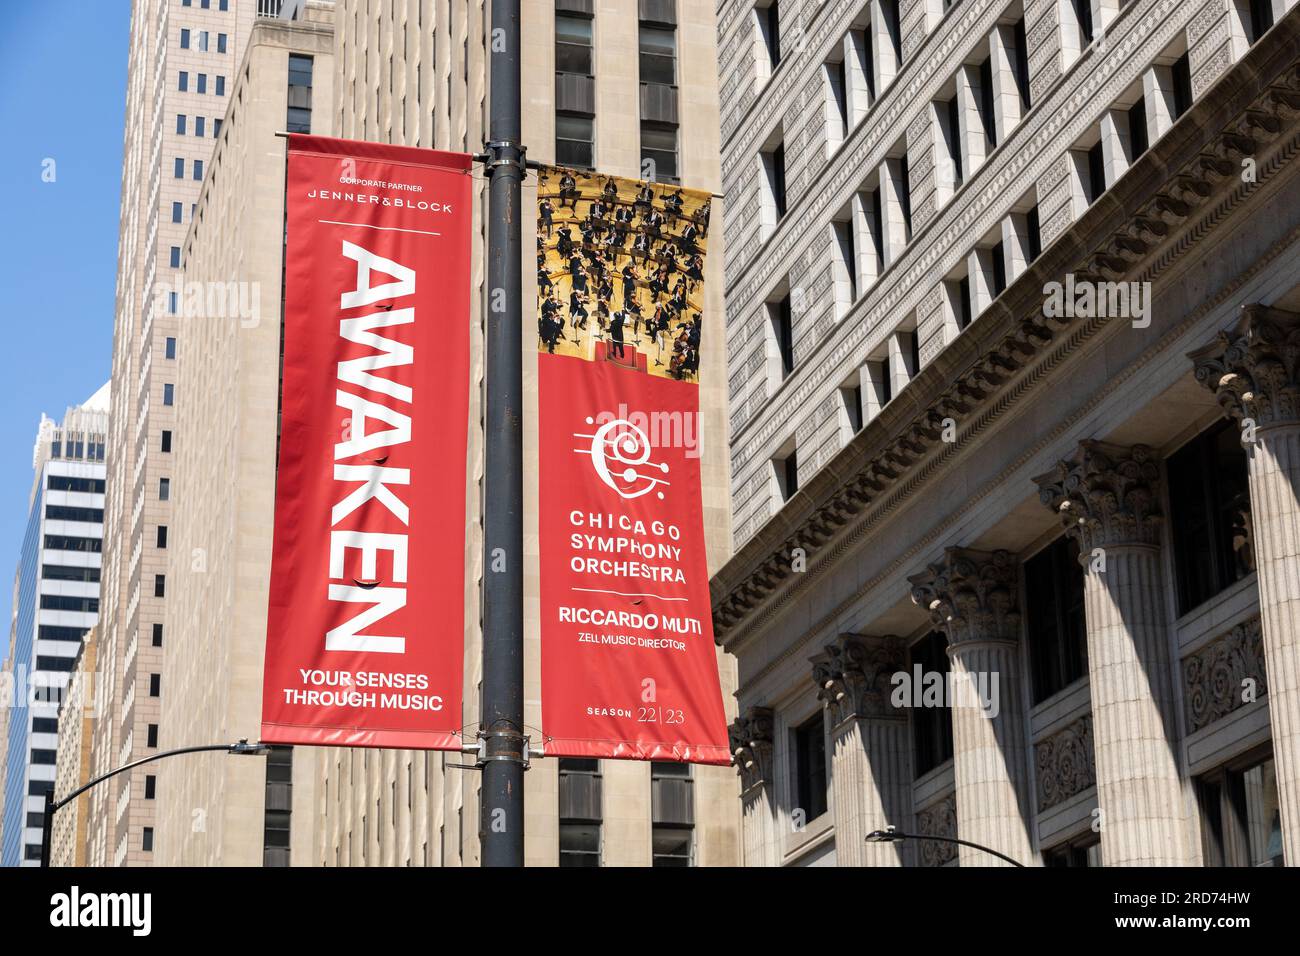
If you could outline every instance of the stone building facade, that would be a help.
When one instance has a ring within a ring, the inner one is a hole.
[[[734,557],[712,579],[717,638],[738,659],[740,715],[731,731],[741,785],[745,865],[980,865],[999,861],[977,849],[923,837],[962,838],[1031,865],[1262,865],[1300,862],[1300,663],[1293,582],[1297,566],[1297,345],[1300,334],[1300,16],[1294,0],[725,0],[719,14],[726,231]],[[865,839],[888,825],[912,837],[883,843]]]

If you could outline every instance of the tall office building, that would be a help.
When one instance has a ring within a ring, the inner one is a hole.
[[[33,455],[34,480],[29,502],[28,519],[15,579],[13,616],[4,676],[13,698],[9,703],[5,753],[3,832],[0,841],[0,864],[11,866],[40,864],[44,795],[55,787],[59,708],[84,637],[98,619],[105,492],[105,449],[109,428],[109,388],[107,384],[81,405],[69,408],[61,423],[42,417]]]
[[[943,838],[973,841],[1029,865],[1300,865],[1300,642],[1296,616],[1297,555],[1300,297],[1300,20],[1295,0],[723,0],[720,6],[726,223],[735,555],[713,580],[716,633],[738,660],[740,716],[731,729],[742,786],[745,865],[976,865],[997,859]],[[923,839],[868,843],[867,835],[888,825]]]
[[[130,34],[112,376],[114,405],[109,458],[100,657],[106,710],[92,741],[92,769],[97,775],[155,750],[161,735],[163,627],[167,603],[167,529],[170,523],[173,450],[184,438],[176,430],[176,357],[184,347],[186,298],[180,285],[180,250],[229,100],[244,47],[255,15],[276,15],[281,4],[272,0],[133,0]],[[90,801],[88,861],[93,865],[143,864],[151,861],[155,815],[150,768],[140,768],[96,788]]]

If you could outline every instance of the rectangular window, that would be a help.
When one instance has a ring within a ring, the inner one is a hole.
[[[49,550],[57,550],[96,553],[100,552],[102,548],[102,541],[98,538],[94,538],[58,535],[44,535],[44,547]]]
[[[1085,189],[1085,197],[1090,206],[1104,193],[1107,187],[1105,175],[1104,155],[1102,145],[1099,141],[1087,151],[1087,159]]]
[[[641,122],[641,157],[644,171],[647,161],[651,164],[648,168],[653,179],[660,182],[678,182],[678,130],[676,126]]]
[[[94,523],[103,523],[103,508],[98,508],[58,505],[49,504],[45,509],[45,517],[50,520],[72,521]]]
[[[149,724],[147,727],[147,741],[146,746],[150,748],[156,748],[158,745],[158,724]]]
[[[205,117],[201,116],[196,116],[194,125],[195,129],[194,136],[201,137],[205,135]]]
[[[1247,462],[1237,426],[1226,421],[1209,429],[1174,453],[1167,461],[1167,470],[1179,613],[1186,614],[1250,573],[1254,566],[1250,537],[1251,505],[1247,481]]]
[[[196,75],[196,91],[200,94],[205,94],[207,85],[207,74],[200,73]]]
[[[918,777],[936,768],[953,757],[953,740],[950,708],[945,701],[945,706],[911,708],[911,715],[915,761],[915,772]],[[946,636],[936,630],[911,647],[910,670],[920,667],[923,680],[930,679],[929,675],[938,673],[940,681],[946,681],[949,668]]]
[[[173,361],[176,357],[176,337],[165,337],[165,358]]]
[[[227,52],[227,35],[223,33],[218,34],[217,52],[223,54]]]
[[[161,526],[157,526],[156,546],[161,549],[165,549],[167,546],[167,526],[159,525]]]
[[[180,71],[178,81],[178,90],[182,92],[188,91],[188,71]]]
[[[1272,6],[1272,0],[1249,0],[1251,36],[1249,41],[1253,44],[1258,41],[1274,24],[1274,18]]]
[[[602,781],[598,761],[593,759],[560,758],[558,766],[559,830],[559,866],[564,867],[598,867],[600,863],[602,811]]]
[[[804,811],[804,821],[811,821],[825,813],[828,807],[827,792],[827,770],[824,717],[820,710],[814,717],[793,731],[795,785],[794,790],[797,808]]]
[[[193,165],[193,179],[196,181],[202,181],[203,177],[203,161],[199,159],[195,159]]]
[[[163,642],[163,624],[159,622],[152,623],[151,643],[153,647],[161,647]]]
[[[1263,758],[1256,756],[1232,763],[1197,780],[1197,796],[1201,814],[1205,864],[1214,867],[1283,866],[1280,806],[1274,761],[1270,755]]]
[[[1064,536],[1024,563],[1026,604],[1026,623],[1033,684],[1033,704],[1040,703],[1087,674],[1087,649],[1084,607],[1084,572],[1079,563],[1079,550],[1075,541]]]
[[[174,384],[165,382],[163,392],[163,404],[166,406],[172,406],[174,403]]]
[[[788,377],[793,370],[795,362],[793,347],[793,328],[791,296],[787,293],[784,297],[775,303],[769,304],[770,319],[780,360],[782,378]]]
[[[556,123],[556,160],[559,165],[582,169],[594,169],[594,118],[559,114],[555,117]]]
[[[639,64],[640,82],[645,83],[654,83],[671,86],[676,84],[676,33],[672,27],[653,26],[642,23],[639,28]]]
[[[186,135],[186,114],[177,114],[176,129],[176,133],[179,135]]]
[[[694,814],[694,795],[691,765],[673,762],[651,762],[652,865],[656,867],[690,867],[693,861]]]
[[[1050,867],[1102,867],[1100,837],[1090,833],[1088,837],[1061,843],[1046,850],[1043,854],[1044,865]]]
[[[784,143],[780,143],[762,155],[768,196],[774,208],[777,221],[785,215],[787,207],[785,158]]]
[[[169,252],[169,264],[170,268],[180,268],[180,247],[176,246],[171,246]]]
[[[777,486],[782,502],[787,501],[797,493],[799,485],[799,476],[797,454],[796,448],[791,448],[783,455],[779,455],[771,460],[775,475]]]
[[[219,136],[222,124],[222,119],[216,118],[213,122],[213,135],[215,139],[218,135]]]
[[[174,159],[174,178],[179,179],[184,178],[184,160],[181,156]]]
[[[142,850],[149,852],[153,850],[153,839],[154,831],[152,827],[144,827],[142,831]]]
[[[1014,75],[1018,93],[1023,111],[1028,111],[1031,105],[1031,99],[1029,73],[1029,59],[1025,21],[1022,16],[1016,23],[1013,30],[1014,56]]]
[[[592,36],[592,20],[584,17],[559,14],[555,15],[555,68],[557,72],[588,76],[593,75]]]
[[[40,595],[39,607],[44,610],[67,611],[79,613],[88,613],[97,614],[99,610],[99,598],[57,595]]]
[[[105,480],[52,474],[47,477],[46,487],[50,490],[85,492],[103,494],[105,490]]]
[[[770,71],[775,71],[781,59],[780,15],[778,0],[771,0],[767,7],[759,10],[759,28]]]
[[[156,775],[148,774],[145,779],[145,790],[144,795],[146,800],[153,800],[156,796]]]
[[[169,500],[170,494],[170,478],[159,478],[159,499],[164,501]]]
[[[180,32],[180,49],[190,49],[190,29],[182,28]]]
[[[1130,162],[1135,162],[1149,149],[1149,144],[1145,98],[1140,96],[1137,101],[1127,112],[1129,131],[1130,153]]]
[[[1171,73],[1173,82],[1174,104],[1174,120],[1178,119],[1192,107],[1193,96],[1189,53],[1184,52],[1171,67]]]
[[[155,574],[154,588],[153,591],[155,597],[160,598],[165,597],[166,579],[164,574]]]
[[[101,577],[101,569],[96,567],[87,567],[50,564],[43,564],[41,576],[43,580],[57,580],[87,582],[99,582]]]
[[[215,95],[220,96],[225,96],[225,81],[226,79],[224,75],[217,75],[215,78]]]

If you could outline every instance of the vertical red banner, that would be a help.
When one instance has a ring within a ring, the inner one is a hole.
[[[698,373],[704,292],[703,269],[711,196],[699,191],[556,168],[538,172],[538,293],[542,733],[547,754],[729,764],[730,756],[712,629],[701,495]]]
[[[289,139],[281,418],[273,553],[264,677],[262,740],[295,744],[460,749],[464,631],[465,481],[469,374],[470,156],[460,154],[296,135]]]

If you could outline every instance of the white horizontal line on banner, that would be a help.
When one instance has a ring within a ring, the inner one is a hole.
[[[394,227],[385,227],[361,223],[325,220],[318,220],[318,223],[360,227],[375,229],[385,231],[398,231],[410,233],[415,233],[433,236],[440,236],[439,232],[427,231]]]
[[[688,601],[687,597],[670,597],[658,595],[650,593],[622,592],[614,590],[590,588],[571,587],[571,590],[583,592],[602,593],[611,594],[628,597],[647,597],[667,601]]]

